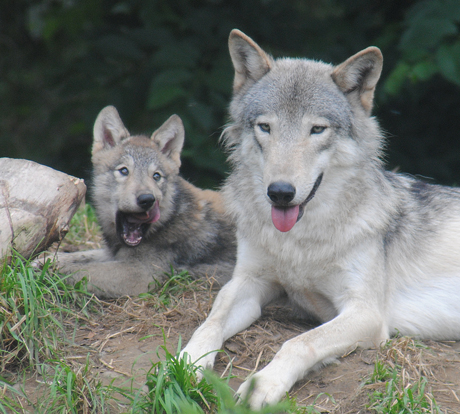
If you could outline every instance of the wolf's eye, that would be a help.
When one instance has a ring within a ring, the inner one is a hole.
[[[155,181],[159,181],[161,178],[162,177],[160,173],[156,172],[153,174],[153,178]]]
[[[124,167],[122,167],[117,170],[119,171],[121,175],[126,176],[130,175],[129,174],[129,172],[128,168]]]
[[[267,123],[259,123],[258,126],[261,131],[265,133],[270,133],[270,125]]]
[[[310,133],[313,134],[320,134],[327,128],[324,126],[318,126],[316,125],[312,127]]]

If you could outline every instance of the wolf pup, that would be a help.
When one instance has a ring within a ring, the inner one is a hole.
[[[421,182],[406,176],[384,171],[381,158],[383,137],[376,120],[370,116],[375,86],[380,76],[383,58],[379,48],[369,47],[337,66],[304,59],[274,59],[243,33],[235,30],[230,33],[229,46],[235,74],[230,112],[231,122],[225,133],[225,140],[234,169],[224,187],[224,196],[237,224],[237,262],[232,279],[218,294],[209,317],[194,334],[183,352],[194,361],[209,352],[220,349],[223,341],[250,325],[261,315],[261,307],[285,292],[291,301],[318,320],[321,325],[286,342],[270,363],[254,376],[256,386],[248,398],[252,406],[257,407],[277,401],[312,368],[332,360],[357,346],[368,347],[377,346],[396,333],[437,340],[460,340],[460,190]],[[212,366],[215,352],[197,361],[204,366]],[[244,397],[249,394],[251,381],[247,380],[237,392]]]
[[[98,250],[63,254],[58,255],[58,266],[66,273],[76,273],[71,277],[74,283],[86,275],[89,280],[89,290],[102,297],[113,298],[125,295],[137,295],[148,290],[154,279],[161,280],[172,264],[175,269],[186,269],[195,277],[215,277],[220,286],[230,279],[234,266],[236,253],[234,227],[226,216],[220,193],[195,187],[179,176],[180,155],[184,140],[184,129],[181,119],[176,115],[171,116],[151,137],[131,135],[124,126],[116,109],[110,105],[101,111],[95,122],[92,160],[94,171],[92,196],[107,248]]]

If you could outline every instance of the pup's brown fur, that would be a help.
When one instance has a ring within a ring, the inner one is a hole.
[[[180,154],[184,139],[183,123],[177,115],[173,115],[149,138],[145,136],[131,136],[123,124],[115,108],[110,106],[103,109],[95,121],[92,154],[94,174],[93,200],[107,247],[104,249],[58,255],[58,266],[66,273],[75,273],[71,278],[75,282],[86,276],[89,280],[89,289],[100,297],[113,298],[125,295],[136,295],[148,291],[154,279],[161,280],[172,266],[176,269],[186,269],[195,277],[215,277],[220,286],[230,279],[234,266],[236,253],[234,228],[225,215],[225,209],[219,192],[199,189],[179,176]]]

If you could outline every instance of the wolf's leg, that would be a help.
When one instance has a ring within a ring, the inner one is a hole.
[[[233,277],[219,292],[214,303],[210,314],[206,320],[195,332],[187,345],[180,354],[187,353],[191,361],[208,368],[212,367],[216,355],[215,351],[219,350],[225,340],[247,327],[260,317],[262,307],[267,303],[282,293],[280,287],[263,279],[255,278],[237,266]]]
[[[68,260],[57,263],[58,268],[61,273],[70,275],[67,280],[74,285],[84,277],[88,278],[88,283],[87,288],[90,293],[93,293],[102,298],[117,298],[123,296],[135,296],[147,292],[154,287],[154,280],[161,280],[164,276],[164,272],[170,269],[166,266],[160,267],[147,261],[133,260],[120,260],[113,259],[105,261],[95,261],[81,262]],[[95,258],[102,258],[103,256],[94,255]]]
[[[358,346],[366,347],[377,346],[388,338],[388,330],[382,319],[383,315],[366,301],[357,299],[347,303],[341,313],[334,319],[316,328],[285,342],[280,350],[266,367],[243,383],[237,392],[242,398],[247,397],[252,387],[252,381],[255,381],[255,386],[249,398],[251,407],[256,409],[268,404],[272,404],[282,399],[295,383],[306,375],[313,367],[330,362],[336,357],[343,355]]]
[[[38,267],[42,267],[45,261],[49,259],[56,262],[57,267],[62,270],[62,273],[70,273],[70,271],[63,270],[66,268],[81,264],[93,262],[102,262],[107,261],[113,259],[109,251],[105,249],[95,249],[97,250],[79,251],[80,252],[66,253],[61,252],[53,253],[47,253],[34,260],[33,264]]]
[[[108,249],[97,249],[95,250],[80,251],[71,253],[57,253],[56,258],[57,263],[58,261],[58,266],[67,266],[80,263],[80,264],[94,262],[103,262],[113,259]]]
[[[201,264],[193,266],[188,267],[184,267],[183,269],[189,271],[191,275],[195,278],[204,279],[208,279],[213,283],[213,288],[220,288],[231,279],[234,269],[234,263],[226,262],[220,262],[213,264]],[[177,270],[182,270],[181,268]]]

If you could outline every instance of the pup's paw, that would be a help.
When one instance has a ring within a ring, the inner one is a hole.
[[[38,258],[33,260],[30,263],[31,267],[32,267],[36,269],[41,270],[43,267],[44,263],[42,259]]]
[[[290,386],[284,383],[276,376],[271,376],[265,375],[262,371],[247,379],[239,388],[237,392],[237,396],[240,401],[243,401],[247,400],[251,408],[255,410],[258,410],[265,406],[275,404],[281,400],[289,390]]]
[[[47,261],[49,260],[53,261],[54,260],[54,256],[50,256],[50,254],[46,252],[44,253],[42,253],[30,262],[31,267],[41,270],[44,266]]]

